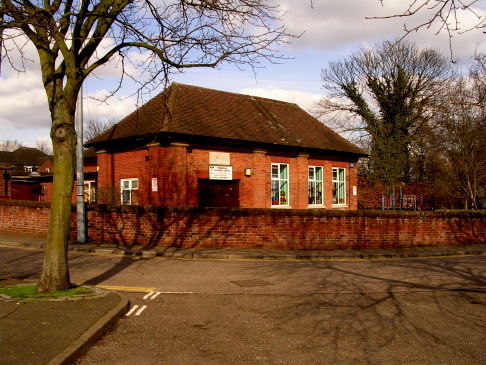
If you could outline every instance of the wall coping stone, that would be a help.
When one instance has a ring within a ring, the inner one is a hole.
[[[124,212],[137,214],[167,212],[188,214],[191,213],[209,213],[235,215],[257,215],[282,216],[304,216],[327,217],[340,217],[344,216],[351,217],[401,218],[416,217],[461,218],[477,218],[482,219],[486,218],[486,210],[451,210],[429,211],[407,211],[357,210],[353,211],[345,210],[300,209],[290,209],[254,208],[229,208],[207,207],[165,206],[112,205],[92,204],[87,204],[87,210],[93,211],[114,212]],[[50,202],[21,201],[15,200],[0,200],[0,206],[10,206],[29,207],[50,208]],[[76,211],[76,204],[72,204],[72,209]]]

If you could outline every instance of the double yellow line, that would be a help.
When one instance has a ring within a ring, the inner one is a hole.
[[[119,286],[98,285],[95,286],[98,288],[104,289],[108,290],[119,291],[142,292],[148,292],[146,293],[152,292],[156,290],[156,288],[152,287],[139,287]]]

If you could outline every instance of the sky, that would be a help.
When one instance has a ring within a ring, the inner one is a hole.
[[[321,71],[329,62],[343,59],[362,46],[371,46],[384,40],[391,40],[404,35],[404,23],[409,27],[420,24],[430,16],[426,11],[412,18],[374,19],[369,18],[403,13],[412,1],[396,0],[311,0],[283,0],[278,2],[284,14],[283,24],[291,34],[303,34],[298,38],[292,39],[290,44],[280,45],[279,50],[287,58],[278,64],[262,63],[255,74],[250,67],[242,70],[230,65],[223,65],[217,69],[188,69],[184,73],[173,75],[171,81],[219,90],[252,95],[296,103],[305,110],[310,110],[314,102],[325,95],[320,78]],[[35,61],[36,53],[32,46],[26,50],[31,61],[26,63],[26,72],[19,73],[3,62],[0,77],[0,141],[16,140],[29,147],[35,147],[37,141],[48,141],[51,123],[44,90],[41,82],[39,66]],[[162,90],[155,90],[140,100],[133,95],[135,88],[128,83],[106,102],[99,102],[115,88],[118,75],[112,62],[96,72],[96,77],[90,75],[83,85],[84,109],[84,120],[109,119],[120,120]],[[438,24],[430,29],[423,29],[408,36],[408,40],[420,46],[437,48],[447,57],[452,57],[460,67],[470,65],[475,51],[486,51],[485,46],[486,35],[480,29],[454,35],[452,39],[452,55],[448,35],[444,32],[438,32]],[[478,16],[486,16],[486,0],[478,0],[474,6],[475,14],[468,12],[459,13],[462,30],[478,23]]]

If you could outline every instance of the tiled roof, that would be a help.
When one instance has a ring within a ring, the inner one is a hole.
[[[362,150],[340,136],[300,108],[296,104],[258,97],[221,91],[181,84],[173,83],[169,88],[126,117],[112,128],[89,141],[86,145],[100,147],[105,142],[125,138],[137,137],[160,133],[170,133],[228,139],[267,144],[337,151],[359,154],[365,154]]]
[[[36,148],[20,147],[11,152],[0,151],[0,162],[5,163],[9,163],[13,165],[32,166],[38,166],[38,159],[48,157],[48,155],[41,151]]]

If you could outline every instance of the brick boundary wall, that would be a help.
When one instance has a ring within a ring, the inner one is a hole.
[[[47,235],[48,225],[50,210],[50,203],[38,202],[22,201],[2,200],[0,203],[0,231],[11,233],[20,233],[40,235]]]
[[[422,247],[486,243],[486,212],[410,212],[388,211],[337,211],[315,210],[263,209],[116,206],[91,205],[87,206],[88,236],[91,241],[102,242],[114,242],[127,246],[138,244],[147,246],[200,247],[227,247],[281,249],[315,249],[319,250],[405,247]],[[14,233],[47,234],[49,203],[0,201],[0,231]],[[76,240],[75,205],[71,222],[71,239]]]

